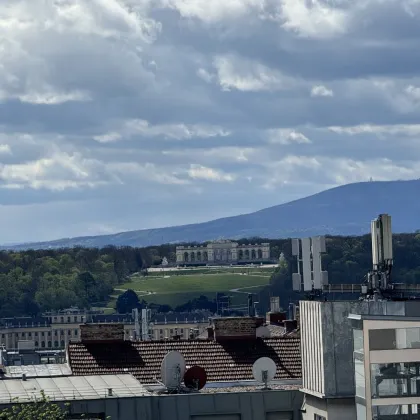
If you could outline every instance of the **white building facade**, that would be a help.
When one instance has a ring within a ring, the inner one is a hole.
[[[216,241],[203,246],[176,246],[176,258],[177,264],[237,264],[243,262],[265,262],[270,260],[270,244],[268,243],[241,245],[236,242],[226,241]]]
[[[350,315],[354,328],[353,332],[354,340],[354,361],[356,392],[356,402],[357,420],[395,420],[400,419],[415,420],[420,419],[420,318],[409,318],[402,316],[370,316]]]

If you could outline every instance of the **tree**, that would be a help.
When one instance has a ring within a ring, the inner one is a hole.
[[[123,293],[119,296],[116,302],[116,309],[118,313],[123,314],[127,313],[131,313],[132,310],[136,308],[140,309],[141,305],[140,306],[140,301],[137,295],[133,290],[129,289]]]
[[[42,390],[40,398],[29,403],[21,403],[17,400],[13,406],[0,412],[0,420],[39,420],[43,419],[66,420],[68,417],[69,411],[69,407],[67,404],[64,409],[58,405],[51,402],[50,401]]]

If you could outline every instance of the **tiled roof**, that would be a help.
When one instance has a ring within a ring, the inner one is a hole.
[[[275,379],[290,379],[301,378],[300,338],[270,338],[266,339],[231,341],[220,343],[208,340],[164,341],[134,342],[129,341],[109,343],[70,343],[68,349],[69,363],[74,375],[91,375],[131,373],[143,383],[154,383],[156,378],[160,379],[160,366],[165,354],[169,351],[175,350],[182,353],[188,366],[198,364],[206,370],[209,382],[222,381],[253,380],[252,365],[259,357],[271,357],[277,365],[277,371]]]

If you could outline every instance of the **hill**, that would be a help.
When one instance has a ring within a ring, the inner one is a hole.
[[[370,228],[370,221],[380,213],[390,213],[393,217],[393,231],[398,232],[413,232],[420,228],[420,180],[404,181],[374,182],[355,183],[341,186],[304,198],[258,211],[253,213],[219,219],[203,223],[163,228],[140,230],[107,235],[60,239],[55,241],[7,246],[8,249],[27,249],[58,248],[79,246],[88,247],[102,247],[108,245],[142,247],[167,243],[200,242],[223,238],[235,239],[256,237],[275,238],[300,237],[325,234],[334,235],[358,235],[368,233]]]

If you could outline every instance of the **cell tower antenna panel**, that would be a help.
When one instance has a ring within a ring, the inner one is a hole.
[[[314,289],[321,290],[322,288],[322,278],[321,255],[321,237],[312,237],[312,250],[313,272],[313,285]]]
[[[258,382],[264,384],[265,388],[267,388],[267,384],[273,380],[276,374],[276,365],[274,361],[270,358],[266,357],[261,357],[254,362],[252,370],[254,379]]]
[[[302,238],[302,263],[303,275],[304,291],[312,291],[312,281],[311,258],[311,242],[310,238]]]
[[[300,240],[298,239],[292,239],[292,256],[297,256],[299,259],[300,253]]]
[[[181,382],[184,377],[186,367],[184,358],[181,353],[176,351],[172,351],[167,353],[162,362],[161,367],[161,375],[162,381],[165,385],[169,391],[179,389]]]

